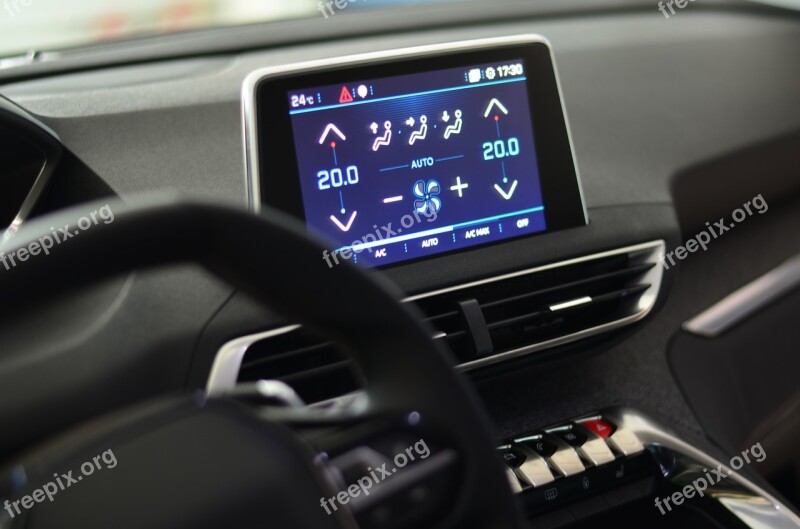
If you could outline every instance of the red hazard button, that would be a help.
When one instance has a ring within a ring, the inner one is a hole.
[[[608,438],[613,432],[614,428],[607,422],[601,419],[590,419],[592,420],[582,421],[580,424],[594,432],[604,439]]]

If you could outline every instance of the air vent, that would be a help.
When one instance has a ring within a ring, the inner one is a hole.
[[[659,264],[665,245],[659,241],[544,266],[412,297],[405,301],[418,305],[435,331],[434,338],[445,341],[455,354],[462,369],[471,369],[553,347],[635,322],[647,315],[653,306],[660,287],[663,269]],[[319,339],[295,325],[236,340],[225,345],[216,358],[208,386],[209,393],[223,391],[237,383],[268,379],[281,380],[289,384],[309,403],[340,396],[362,387],[362,379],[347,355],[333,344]]]
[[[414,297],[409,299],[419,306],[437,332],[437,338],[446,341],[464,369],[474,368],[558,345],[630,323],[644,317],[653,305],[660,285],[663,268],[658,264],[664,248],[663,243],[657,242],[537,268]]]
[[[0,198],[0,233],[5,232],[0,244],[18,230],[22,222],[31,214],[48,179],[61,155],[61,146],[55,134],[25,111],[10,101],[0,96],[0,157],[3,161],[3,177]]]
[[[262,379],[279,380],[288,384],[307,402],[317,402],[342,395],[363,387],[362,378],[350,357],[333,343],[323,341],[302,327],[295,330],[253,343],[248,349],[243,359],[237,379],[237,383],[258,381]]]

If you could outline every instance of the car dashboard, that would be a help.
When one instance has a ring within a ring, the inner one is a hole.
[[[654,495],[672,494],[676,485],[739,452],[762,417],[796,392],[796,379],[753,367],[755,360],[796,372],[797,360],[784,360],[797,334],[789,317],[797,307],[797,293],[780,298],[796,283],[782,275],[767,318],[734,317],[722,333],[703,335],[707,325],[695,319],[741,288],[780,267],[800,250],[796,164],[800,140],[799,67],[800,18],[751,7],[697,4],[666,21],[654,7],[604,13],[478,21],[439,28],[379,32],[258,49],[114,66],[4,83],[0,91],[50,132],[36,141],[47,147],[37,163],[18,149],[13,173],[33,192],[10,194],[8,225],[93,200],[170,193],[223,203],[265,215],[279,209],[329,243],[320,265],[375,268],[399,288],[473,385],[488,408],[513,481],[542,526],[566,525]],[[274,313],[196,266],[174,266],[106,281],[90,291],[55,300],[24,323],[11,313],[2,331],[7,352],[0,370],[0,385],[17,397],[0,403],[0,421],[29,408],[30,417],[0,447],[11,453],[78,420],[99,416],[121,404],[194,389],[221,395],[240,384],[271,378],[291,385],[306,402],[345,406],[357,401],[364,381],[345,350],[314,332]],[[728,491],[706,510],[752,526],[765,500],[772,509],[784,500],[763,489],[766,481],[745,472]],[[616,465],[612,473],[576,447],[589,474],[566,471],[552,462],[554,452],[570,446],[564,431],[580,432]],[[648,460],[588,428],[587,421],[601,421],[649,449]],[[553,472],[540,488],[534,463],[541,458]],[[553,453],[538,453],[534,443],[542,439],[554,442]],[[758,387],[772,387],[773,397],[746,399]],[[59,403],[45,415],[35,405],[45,397]],[[729,235],[710,229],[720,219],[735,227]],[[336,312],[337,299],[307,299]],[[790,508],[780,507],[787,523],[800,524]],[[274,259],[291,260],[293,255],[275,246]],[[733,395],[739,400],[726,414],[718,411]],[[274,280],[301,284],[303,277],[279,277]],[[735,367],[722,368],[734,347]]]

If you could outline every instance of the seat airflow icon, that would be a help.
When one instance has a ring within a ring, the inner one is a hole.
[[[420,128],[416,131],[412,131],[409,140],[409,145],[414,145],[416,141],[421,140],[425,140],[427,136],[428,127],[427,122],[427,116],[423,114],[420,118]],[[413,127],[415,122],[413,116],[406,122],[409,126]]]

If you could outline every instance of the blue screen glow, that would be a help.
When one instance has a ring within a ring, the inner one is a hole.
[[[288,93],[305,218],[309,230],[336,241],[335,258],[380,266],[543,231],[546,227],[525,72],[522,60],[354,82]]]

